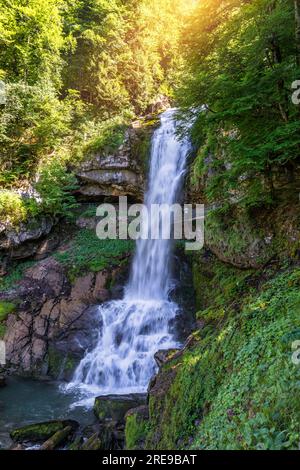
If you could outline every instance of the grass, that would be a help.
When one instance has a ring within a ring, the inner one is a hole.
[[[76,278],[79,273],[87,271],[98,272],[110,266],[118,266],[126,256],[131,253],[135,245],[132,240],[100,240],[93,230],[84,229],[80,231],[70,243],[69,247],[63,252],[56,253],[55,256],[57,260],[66,266],[71,280]]]
[[[16,307],[15,303],[11,302],[4,301],[0,301],[0,338],[1,340],[4,336],[6,331],[6,327],[5,322],[9,314],[13,313],[15,311]]]
[[[8,274],[4,277],[0,277],[0,292],[7,291],[15,287],[16,287],[17,283],[23,278],[24,274],[25,271],[35,263],[34,261],[22,261],[24,262],[19,262],[13,263],[10,265]]]

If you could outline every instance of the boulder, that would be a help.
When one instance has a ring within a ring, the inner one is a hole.
[[[145,404],[146,400],[146,394],[129,394],[127,395],[116,395],[100,396],[95,399],[94,410],[95,413],[100,422],[111,421],[118,423],[124,423],[127,411],[140,405]]]
[[[52,421],[32,424],[13,430],[10,434],[13,441],[18,442],[42,442],[50,438],[58,432],[68,428],[69,432],[74,432],[78,429],[79,425],[76,421],[70,420],[54,420]]]

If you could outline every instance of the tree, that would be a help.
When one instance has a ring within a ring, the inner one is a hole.
[[[190,20],[185,33],[184,49],[189,65],[187,83],[180,98],[183,105],[190,109],[198,109],[205,103],[207,112],[198,112],[192,135],[201,148],[197,162],[197,167],[204,172],[208,155],[214,155],[214,160],[208,164],[214,167],[215,177],[210,180],[209,194],[212,199],[228,200],[237,189],[244,194],[245,203],[257,204],[265,198],[262,191],[270,189],[269,197],[272,193],[272,171],[280,166],[283,171],[290,170],[299,158],[298,150],[300,142],[298,114],[289,97],[290,85],[294,79],[295,68],[294,13],[293,4],[282,0],[224,1],[209,0],[200,2],[196,14]],[[262,176],[269,181],[264,188]]]

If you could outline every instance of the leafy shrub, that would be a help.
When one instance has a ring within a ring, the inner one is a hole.
[[[27,216],[27,209],[23,199],[19,194],[13,191],[7,190],[0,190],[0,221],[5,224],[13,226],[25,220]]]
[[[55,217],[64,216],[68,218],[72,217],[72,209],[78,206],[72,193],[77,187],[76,179],[74,174],[68,172],[65,163],[56,158],[54,158],[41,165],[38,174],[38,179],[35,185],[35,187],[41,197],[40,210],[44,213]]]

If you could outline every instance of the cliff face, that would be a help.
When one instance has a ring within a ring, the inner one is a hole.
[[[150,119],[149,120],[137,122],[136,125],[127,131],[124,142],[120,148],[112,155],[95,155],[88,159],[76,170],[76,174],[80,183],[80,187],[78,193],[80,199],[91,200],[101,200],[106,197],[112,197],[127,196],[132,200],[138,202],[142,202],[145,188],[145,175],[153,130],[156,124],[156,120]]]
[[[74,192],[78,202],[92,202],[114,201],[120,196],[127,196],[130,202],[142,202],[144,193],[149,154],[151,149],[151,140],[153,132],[159,122],[157,115],[150,115],[134,123],[126,131],[123,144],[110,154],[104,153],[100,154],[94,153],[85,156],[82,162],[72,169],[76,176],[78,184],[78,188]],[[39,259],[47,257],[58,246],[61,235],[61,227],[65,223],[60,218],[41,213],[35,218],[23,221],[17,226],[11,226],[10,222],[0,221],[0,276],[6,274],[6,266],[10,259],[19,260],[35,258]],[[39,195],[31,188],[19,194],[26,200],[32,198],[39,199]]]

